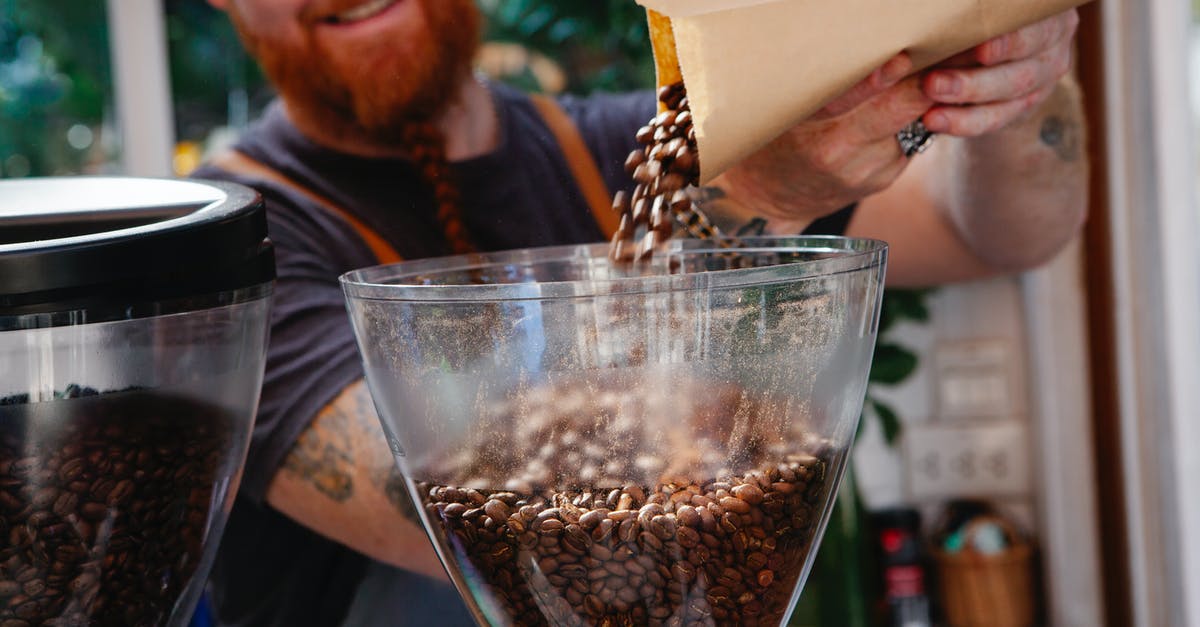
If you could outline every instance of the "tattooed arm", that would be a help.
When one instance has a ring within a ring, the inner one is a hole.
[[[318,415],[293,448],[268,489],[267,500],[272,507],[319,533],[372,558],[409,570],[444,579],[445,574],[421,526],[380,426],[365,381],[360,380],[348,387]]]
[[[935,104],[922,118],[929,130],[940,133],[930,153],[915,157],[907,171],[888,190],[864,201],[849,228],[849,233],[886,238],[893,246],[888,279],[892,284],[923,284],[972,278],[982,275],[1023,270],[1047,261],[1077,233],[1086,213],[1087,165],[1084,155],[1082,97],[1070,74],[1075,33],[1079,21],[1077,11],[1069,10],[975,47],[921,74],[922,90]]]
[[[911,166],[888,190],[863,200],[848,228],[848,235],[885,239],[891,244],[888,279],[890,285],[922,285],[961,280],[1031,268],[1049,259],[1077,233],[1086,214],[1088,174],[1081,95],[1073,79],[1060,80],[1054,92],[1037,110],[1005,128],[975,137],[939,136],[928,152],[913,159]]]

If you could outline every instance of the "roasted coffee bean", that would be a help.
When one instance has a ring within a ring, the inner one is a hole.
[[[761,503],[763,499],[763,492],[758,486],[752,483],[747,483],[735,487],[732,490],[733,495],[751,505],[757,505]]]
[[[647,160],[647,154],[642,151],[638,150],[630,153],[625,162],[625,170],[628,174],[632,175],[637,168]]]
[[[603,520],[607,519],[610,510],[604,508],[592,509],[579,517],[579,523],[584,529],[591,530],[598,526]]]
[[[224,410],[150,391],[99,393],[75,385],[56,400],[32,404],[25,400],[0,399],[0,625],[156,625],[165,623],[184,588],[190,583],[211,521],[213,491],[236,443],[230,442],[231,424]]]
[[[679,522],[685,526],[695,528],[700,526],[701,519],[699,514],[697,513],[696,508],[690,505],[683,505],[676,509],[676,516]]]
[[[645,144],[649,144],[653,142],[654,134],[656,129],[650,126],[645,126],[640,128],[635,135],[635,139],[640,143]]]
[[[510,514],[508,506],[498,499],[493,499],[486,502],[484,510],[487,515],[498,522],[502,522],[508,519]]]
[[[691,527],[682,526],[677,529],[677,539],[680,545],[685,548],[691,548],[697,546],[700,542],[700,534]]]

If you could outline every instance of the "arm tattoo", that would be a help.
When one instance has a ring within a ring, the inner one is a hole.
[[[717,201],[727,198],[726,192],[718,186],[705,186],[703,187],[692,187],[687,190],[688,195],[693,202],[703,204]]]
[[[413,500],[407,490],[405,479],[394,462],[388,468],[372,473],[372,479],[376,486],[383,491],[388,500],[397,511],[407,519],[420,525],[420,519]]]
[[[373,400],[365,381],[361,381],[350,388],[350,393],[346,395],[352,407],[360,445],[360,449],[364,452],[363,459],[367,460],[369,480],[373,486],[382,492],[392,506],[404,517],[420,525],[418,513],[407,490],[404,476],[399,470],[394,454],[380,423]]]
[[[1079,125],[1073,120],[1068,120],[1053,114],[1045,118],[1041,126],[1039,136],[1042,143],[1053,149],[1062,161],[1072,162],[1078,160],[1081,155],[1080,136]]]
[[[737,229],[736,236],[743,237],[762,236],[765,232],[768,223],[767,220],[761,217],[755,217]]]
[[[732,233],[737,237],[748,237],[764,235],[768,223],[766,219],[761,217],[753,217],[742,223],[733,213],[745,213],[731,211],[728,205],[734,202],[721,187],[714,186],[689,188],[689,197],[716,225],[720,229],[726,232]]]
[[[346,429],[350,421],[336,404],[325,409],[302,435],[293,447],[284,462],[283,471],[308,482],[319,492],[339,503],[347,501],[353,494],[354,490],[350,442]]]
[[[355,494],[354,476],[367,477],[371,485],[383,493],[389,503],[403,516],[415,522],[420,520],[378,420],[374,405],[364,381],[359,381],[348,388],[320,413],[294,446],[285,461],[283,471],[309,483],[319,492],[339,504],[348,501]]]

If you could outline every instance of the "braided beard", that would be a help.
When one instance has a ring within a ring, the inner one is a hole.
[[[461,216],[460,197],[446,158],[444,136],[433,122],[412,122],[404,128],[404,145],[409,148],[411,156],[423,179],[433,190],[437,221],[441,226],[447,242],[454,254],[462,254],[475,251],[475,247],[470,240]]]

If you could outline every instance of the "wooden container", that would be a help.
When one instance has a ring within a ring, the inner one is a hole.
[[[955,554],[938,549],[933,550],[938,566],[940,595],[947,623],[953,627],[1029,627],[1034,624],[1035,596],[1033,588],[1032,549],[1028,543],[1023,541],[1008,522],[996,517],[984,516],[971,521],[964,530],[965,538],[964,548]],[[986,523],[998,524],[1004,531],[1009,542],[1008,548],[998,554],[984,555],[973,550],[972,537]]]

